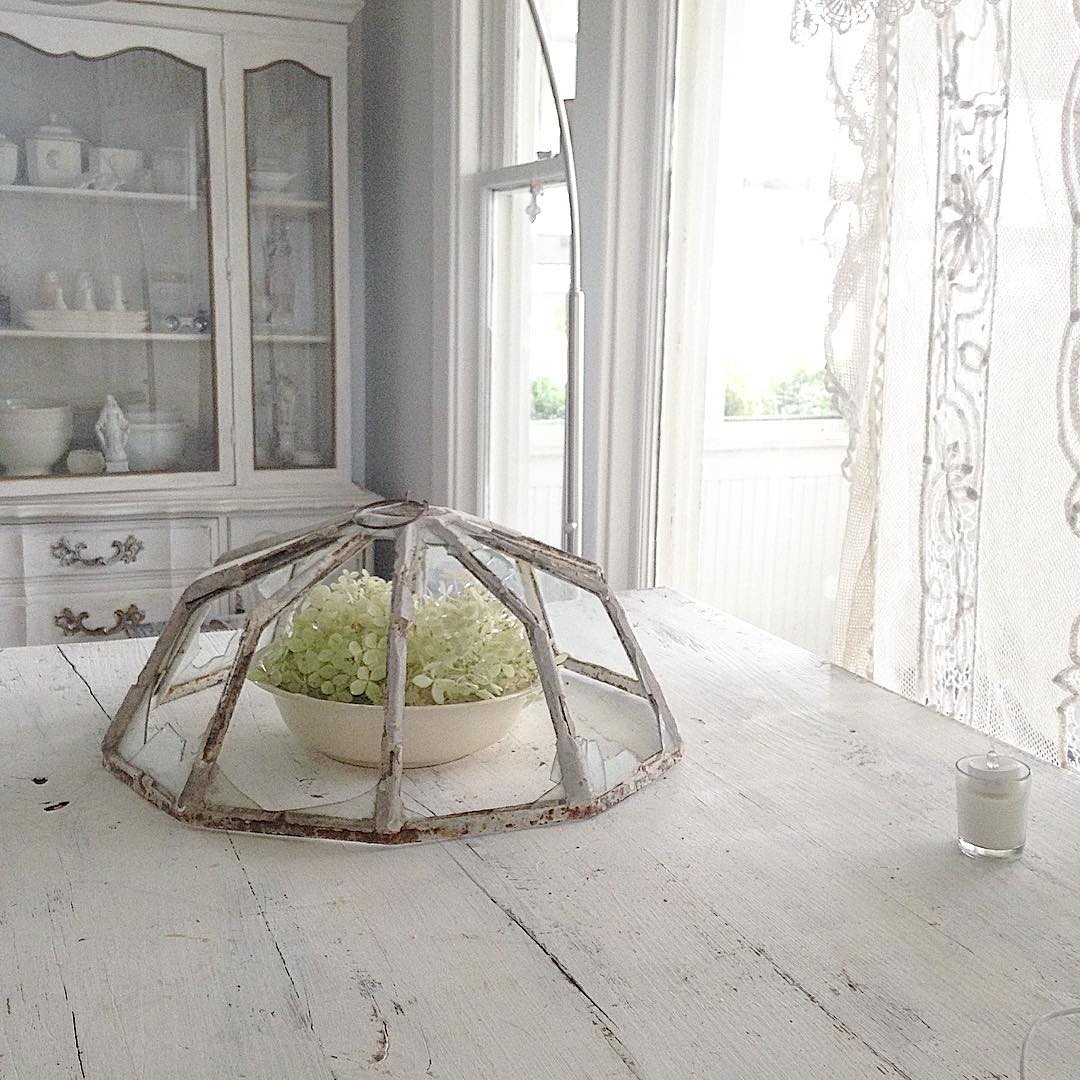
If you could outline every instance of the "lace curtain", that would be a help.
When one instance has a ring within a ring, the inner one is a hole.
[[[1080,7],[1041,0],[796,0],[791,36],[832,35],[826,89],[835,110],[838,131],[827,234],[835,275],[824,334],[828,383],[851,434],[845,471],[852,484],[833,639],[836,660],[846,667],[1048,760],[1080,768],[1080,21]]]

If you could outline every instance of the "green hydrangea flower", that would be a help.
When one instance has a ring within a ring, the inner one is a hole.
[[[313,587],[295,619],[288,635],[274,641],[262,653],[260,665],[251,672],[251,678],[288,691],[328,700],[381,705],[386,697],[387,643],[391,590],[389,582],[363,571],[343,573],[335,583]],[[432,597],[418,604],[407,646],[406,705],[448,704],[491,699],[523,690],[537,683],[536,669],[523,626],[495,597],[475,584],[456,593]]]

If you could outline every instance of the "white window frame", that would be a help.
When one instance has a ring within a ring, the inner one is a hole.
[[[580,0],[578,86],[572,122],[582,189],[583,282],[585,287],[586,379],[582,404],[586,426],[584,554],[601,562],[616,587],[649,585],[653,578],[670,137],[677,0]],[[434,497],[473,513],[483,510],[487,493],[486,374],[490,360],[486,274],[489,239],[481,211],[489,191],[565,179],[558,157],[495,169],[496,130],[506,131],[511,102],[494,88],[510,86],[507,51],[495,44],[515,41],[502,19],[525,18],[525,7],[510,0],[448,0],[435,6],[435,37],[446,49],[436,57],[434,130],[435,252],[433,461]],[[590,51],[587,64],[580,63],[582,44]]]
[[[437,360],[436,387],[442,377],[458,390],[456,421],[450,421],[451,408],[446,410],[448,423],[436,445],[448,447],[443,485],[453,505],[486,514],[491,494],[490,398],[492,357],[495,351],[491,335],[493,283],[489,281],[492,254],[491,201],[496,192],[528,189],[534,184],[566,183],[566,172],[561,155],[507,166],[507,142],[515,136],[517,71],[517,42],[526,8],[500,0],[474,0],[445,5],[441,12],[456,30],[458,108],[446,127],[457,127],[456,209],[452,222],[446,217],[436,221],[437,234],[449,225],[454,232],[449,242],[457,251],[458,275],[444,284],[459,321],[441,366]],[[479,71],[480,80],[468,80],[468,71]]]
[[[665,335],[665,364],[655,568],[661,580],[693,581],[700,542],[702,463],[705,454],[717,451],[771,451],[770,459],[779,462],[785,453],[802,449],[836,448],[848,445],[848,424],[840,417],[786,416],[706,417],[706,382],[708,371],[709,325],[700,313],[710,311],[709,268],[714,257],[712,231],[701,227],[718,198],[716,176],[722,165],[722,145],[711,133],[711,120],[719,108],[720,87],[713,75],[722,66],[726,13],[725,0],[680,0],[680,27],[686,36],[680,49],[677,100],[682,138],[675,143],[674,183],[671,195],[671,248],[669,253],[668,318]],[[712,428],[712,438],[706,438],[706,423]]]

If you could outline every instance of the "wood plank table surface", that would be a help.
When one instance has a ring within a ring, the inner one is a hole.
[[[1020,1042],[1031,1019],[1080,995],[1080,777],[1035,761],[1029,846],[1021,861],[1003,865],[966,859],[956,850],[953,760],[987,745],[981,735],[852,676],[801,650],[673,592],[628,593],[624,601],[685,735],[687,756],[665,777],[597,819],[511,834],[390,849],[189,829],[153,808],[101,768],[97,744],[147,649],[141,641],[0,651],[0,1076],[5,1080],[242,1080],[389,1078],[404,1080],[684,1080],[688,1078],[1016,1080]],[[1080,1077],[1080,1025],[1066,1019],[1040,1033],[1028,1080]]]

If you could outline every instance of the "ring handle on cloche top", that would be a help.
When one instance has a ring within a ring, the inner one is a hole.
[[[429,502],[414,500],[407,496],[403,498],[387,499],[368,504],[358,510],[353,517],[354,523],[370,530],[390,530],[414,523],[429,511]]]

